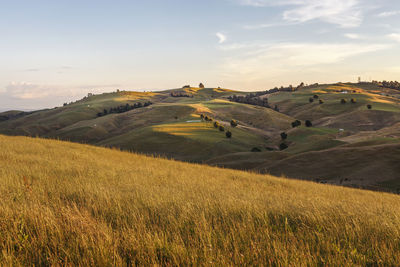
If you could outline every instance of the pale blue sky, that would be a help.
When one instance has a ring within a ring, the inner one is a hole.
[[[400,1],[394,0],[195,0],[134,0],[128,1],[112,0],[49,0],[1,1],[0,19],[0,110],[13,108],[26,109],[52,107],[81,97],[89,92],[96,93],[118,89],[135,90],[154,90],[172,88],[202,82],[209,86],[218,86],[241,90],[263,90],[282,85],[319,82],[356,81],[358,76],[368,79],[400,80]]]

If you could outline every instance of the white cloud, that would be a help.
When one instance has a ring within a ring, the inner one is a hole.
[[[363,20],[362,9],[360,4],[360,0],[286,0],[282,1],[264,0],[239,0],[239,3],[243,5],[248,5],[257,7],[272,6],[293,6],[283,12],[283,19],[290,22],[301,23],[317,19],[329,23],[338,25],[345,28],[354,27],[359,27]]]
[[[226,35],[223,34],[219,32],[217,33],[216,34],[216,35],[219,40],[219,44],[223,44],[227,39]]]
[[[394,16],[396,15],[400,15],[400,10],[396,10],[398,11],[389,11],[383,12],[378,14],[377,17],[383,17],[381,18]]]
[[[222,68],[226,76],[234,78],[247,79],[248,81],[265,79],[266,76],[271,77],[284,75],[285,73],[289,75],[301,71],[305,71],[321,67],[321,65],[325,65],[338,63],[355,56],[389,48],[391,46],[379,44],[357,44],[351,43],[337,44],[325,43],[327,44],[307,43],[282,43],[278,44],[266,44],[255,47],[249,45],[248,49],[241,48],[226,59]]]
[[[343,35],[346,36],[344,37],[355,40],[359,39],[363,39],[363,36],[359,35],[360,34],[351,33],[347,33]]]
[[[387,36],[387,37],[395,41],[400,42],[400,34],[398,33],[393,33],[388,35]]]

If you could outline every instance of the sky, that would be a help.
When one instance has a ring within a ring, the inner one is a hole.
[[[248,91],[265,90],[278,86],[296,85],[301,82],[312,83],[355,82],[359,76],[364,80],[400,80],[400,1],[395,0],[167,0],[14,0],[2,0],[0,11],[0,110],[15,109],[25,110],[54,107],[80,98],[89,93],[111,92],[117,89],[144,91],[177,88],[187,84],[197,85],[201,82],[210,87],[219,87]]]

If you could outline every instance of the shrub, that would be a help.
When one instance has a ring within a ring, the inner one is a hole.
[[[310,120],[306,120],[305,123],[306,127],[312,127],[312,122]]]
[[[310,104],[311,103],[315,101],[314,100],[311,96],[309,99]]]
[[[341,99],[341,104],[346,104],[348,102],[344,99]]]
[[[232,136],[232,133],[229,131],[226,132],[226,137],[229,138],[233,137]]]
[[[280,111],[278,106],[276,105],[275,105],[274,109],[277,113],[278,112]]]
[[[251,150],[251,152],[261,152],[261,149],[257,147],[253,147]]]
[[[372,109],[372,105],[370,104],[368,104],[367,107],[368,109]]]
[[[291,124],[293,128],[300,126],[301,126],[301,121],[297,120],[293,122],[291,123],[293,124]]]
[[[221,132],[225,131],[225,130],[224,126],[221,125],[218,127]]]
[[[279,146],[279,147],[281,151],[287,149],[288,147],[288,145],[284,143],[281,143]]]
[[[236,127],[238,124],[236,120],[232,119],[230,123],[232,127]]]
[[[319,101],[319,104],[323,104],[324,102],[321,98]]]
[[[286,140],[288,136],[287,133],[283,132],[280,134],[282,140]]]
[[[215,128],[218,128],[220,126],[218,122],[216,120],[213,125],[214,125]]]
[[[313,97],[314,99],[318,99],[320,97],[318,95],[314,95]]]
[[[352,104],[356,103],[356,99],[352,98],[351,101],[351,103],[354,103]]]
[[[204,118],[204,115],[202,114],[201,113],[200,117],[203,121]]]

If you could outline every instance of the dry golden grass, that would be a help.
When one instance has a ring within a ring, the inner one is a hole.
[[[400,261],[400,196],[322,185],[236,171],[151,158],[112,150],[58,141],[0,136],[0,265],[79,265],[83,266],[140,265],[241,265],[307,266],[324,265],[333,266],[356,265],[397,265]]]

